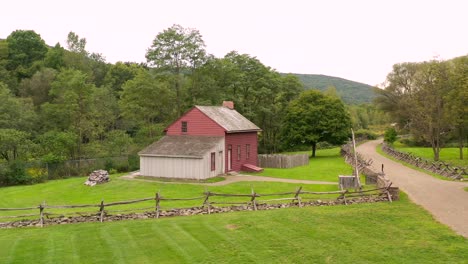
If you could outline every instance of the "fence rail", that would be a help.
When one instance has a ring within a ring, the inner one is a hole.
[[[468,177],[468,168],[459,167],[453,166],[447,163],[440,161],[434,162],[417,156],[411,153],[402,152],[395,149],[384,143],[382,146],[382,150],[386,153],[395,158],[430,172],[432,172],[451,179],[456,180],[462,180],[466,177]]]
[[[296,154],[292,155],[278,154],[262,154],[258,156],[259,166],[267,168],[289,168],[307,165],[309,164],[309,154]]]
[[[92,204],[58,205],[48,205],[45,201],[39,205],[34,207],[16,208],[0,208],[0,211],[15,211],[38,210],[37,214],[24,214],[15,216],[11,215],[0,215],[0,219],[23,218],[37,216],[39,217],[39,224],[42,228],[46,222],[46,218],[50,216],[57,215],[64,216],[64,213],[58,214],[50,212],[50,210],[61,209],[88,208],[97,208],[97,211],[87,212],[87,214],[92,214],[98,217],[100,222],[103,222],[108,213],[119,212],[132,212],[151,209],[155,214],[155,218],[159,218],[162,211],[161,207],[161,203],[167,201],[177,201],[200,200],[202,210],[206,210],[206,213],[211,214],[214,207],[213,205],[230,204],[234,204],[252,206],[253,210],[258,210],[258,205],[271,201],[289,201],[301,207],[303,206],[302,200],[314,200],[318,197],[311,197],[306,195],[339,195],[334,200],[341,201],[347,205],[348,201],[345,199],[359,196],[363,197],[369,194],[380,197],[385,195],[391,201],[391,196],[388,188],[377,188],[369,190],[355,192],[347,190],[323,192],[307,191],[300,186],[296,191],[261,194],[257,193],[252,189],[250,193],[240,194],[221,193],[206,191],[200,196],[191,198],[163,197],[159,191],[152,197],[106,203],[102,199],[100,203]],[[109,210],[108,207],[146,202],[149,201],[154,201],[154,206],[141,208],[136,208],[117,210]],[[225,197],[246,198],[247,200],[241,201],[237,200],[231,201],[214,201],[212,197]],[[84,215],[84,212],[72,212],[68,215]],[[171,208],[168,210],[180,210],[189,208]],[[289,196],[280,198],[268,198],[272,196],[280,197],[283,196]],[[265,197],[267,199],[260,199]]]

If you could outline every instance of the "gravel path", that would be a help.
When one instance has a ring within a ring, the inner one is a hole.
[[[461,235],[468,238],[468,192],[463,189],[468,186],[468,182],[457,182],[440,180],[422,172],[417,171],[382,156],[376,152],[376,148],[383,140],[375,140],[364,143],[357,148],[357,151],[367,158],[372,158],[374,170],[379,171],[384,163],[385,172],[388,177],[393,183],[393,185],[399,187],[408,194],[409,198],[415,203],[420,205],[430,212],[438,221],[448,226]]]
[[[260,176],[244,175],[238,174],[240,175],[234,175],[222,176],[226,179],[220,182],[208,183],[184,182],[174,182],[160,181],[161,183],[178,184],[191,184],[196,185],[217,186],[221,186],[229,184],[236,182],[240,182],[245,181],[250,182],[254,181],[259,182],[282,182],[286,183],[307,184],[334,185],[338,185],[338,183],[336,182],[317,181],[289,179],[268,177]],[[136,172],[126,176],[120,178],[142,181],[151,182],[159,182],[159,181],[140,179],[134,177],[138,175],[138,172]]]

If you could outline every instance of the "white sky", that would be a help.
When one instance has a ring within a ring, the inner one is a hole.
[[[234,1],[182,0],[166,1],[134,0],[130,1],[116,0],[111,1],[87,0],[74,1],[64,0],[12,0],[3,2],[0,6],[0,38],[5,38],[15,29],[33,29],[50,45],[60,42],[64,47],[67,34],[72,31],[87,39],[87,51],[103,53],[108,62],[125,61],[144,62],[146,50],[158,33],[175,24],[199,30],[207,46],[207,52],[220,57],[233,50],[255,56],[264,64],[282,72],[326,74],[375,85],[382,83],[394,64],[400,62],[429,60],[436,56],[445,59],[468,54],[468,0],[462,0],[380,0],[340,0],[306,1],[292,0],[286,1],[240,0]]]

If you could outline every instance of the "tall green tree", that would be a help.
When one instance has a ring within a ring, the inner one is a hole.
[[[37,69],[34,64],[34,62],[42,62],[48,50],[44,40],[35,32],[31,30],[16,30],[7,37],[9,55],[8,60],[7,69],[16,73],[18,80],[21,80],[22,78],[31,77]]]
[[[153,124],[166,123],[177,117],[172,104],[174,96],[174,94],[167,83],[154,77],[148,72],[141,72],[132,80],[127,81],[123,86],[123,89],[120,95],[119,107],[125,122],[131,127],[137,127],[139,130],[146,126],[152,127]],[[148,136],[151,137],[156,136],[155,131],[149,129]]]
[[[160,71],[166,71],[172,74],[173,86],[175,93],[176,106],[178,114],[182,114],[184,108],[182,100],[183,96],[181,89],[182,89],[182,84],[183,74],[187,74],[197,68],[204,63],[206,57],[205,44],[198,30],[183,27],[176,24],[171,27],[158,34],[153,41],[151,46],[146,53],[146,57],[149,64],[156,67]]]
[[[26,156],[31,152],[29,148],[32,146],[32,142],[30,140],[30,134],[26,132],[13,129],[4,129],[0,128],[0,159],[3,159],[8,162],[11,162],[18,159],[26,159]]]
[[[42,105],[43,117],[44,124],[48,125],[49,129],[58,129],[62,131],[71,131],[78,135],[77,146],[77,153],[80,158],[84,155],[82,143],[90,139],[94,133],[95,121],[93,118],[94,110],[93,97],[96,89],[94,85],[88,82],[88,76],[80,71],[71,69],[67,69],[59,73],[53,83],[49,94],[53,98],[51,103],[46,103]]]
[[[10,90],[1,81],[0,84],[0,128],[9,129],[14,129],[29,132],[33,132],[36,124],[37,118],[33,105],[30,99],[26,99],[18,98],[11,94]]]
[[[38,108],[44,103],[50,101],[49,93],[52,83],[55,79],[57,72],[56,70],[49,68],[43,68],[35,73],[31,78],[23,79],[19,85],[18,88],[19,95],[24,98],[31,98],[34,105]]]
[[[312,145],[312,157],[315,157],[317,143],[325,141],[332,144],[340,144],[349,138],[351,125],[350,118],[341,100],[329,97],[316,90],[309,90],[300,94],[300,97],[290,103],[286,110],[286,115],[283,127],[283,138],[288,145]]]
[[[438,160],[441,147],[449,135],[450,127],[450,120],[446,119],[447,113],[447,103],[444,98],[453,89],[450,80],[450,72],[448,62],[432,60],[432,61],[417,63],[405,63],[394,65],[393,70],[387,77],[388,84],[384,90],[380,91],[376,101],[380,108],[390,113],[394,119],[400,123],[400,127],[407,129],[418,139],[428,142],[432,147],[434,155],[434,160]]]
[[[459,158],[464,160],[463,153],[463,149],[468,136],[468,63],[468,56],[463,56],[454,59],[448,62],[450,67],[450,76],[451,90],[447,92],[444,98],[446,102],[446,107],[447,109],[445,118],[450,121],[452,128],[453,134],[455,134],[458,139],[459,153]]]

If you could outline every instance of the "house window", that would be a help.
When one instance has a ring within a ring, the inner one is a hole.
[[[239,145],[237,145],[237,160],[240,161],[241,159],[241,146]]]
[[[182,133],[186,133],[188,129],[187,122],[188,121],[182,121],[181,124],[181,131]]]
[[[216,167],[215,156],[215,152],[211,152],[211,171],[215,171]]]
[[[249,159],[250,157],[250,144],[246,144],[246,159]]]

